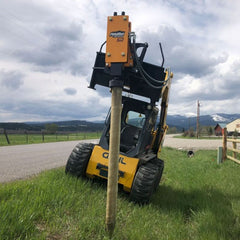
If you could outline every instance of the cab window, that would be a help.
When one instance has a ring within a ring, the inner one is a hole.
[[[141,128],[144,126],[145,120],[145,114],[144,114],[137,112],[133,111],[129,111],[127,114],[127,116],[125,120],[126,124],[136,127]]]

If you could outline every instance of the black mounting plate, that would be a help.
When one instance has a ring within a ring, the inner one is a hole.
[[[147,84],[139,72],[138,72],[136,67],[125,67],[120,78],[123,82],[123,91],[152,99],[151,100],[152,105],[156,102],[158,102],[161,97],[161,88],[157,89],[152,87]],[[109,87],[109,81],[113,79],[113,76],[109,73],[109,68],[105,66],[105,53],[101,52],[97,52],[97,54],[90,83],[89,88],[95,89],[95,85],[99,85]],[[164,68],[159,66],[154,65],[146,62],[142,62],[143,69],[152,77],[160,82],[165,80],[165,75]],[[159,83],[160,87],[162,83]]]

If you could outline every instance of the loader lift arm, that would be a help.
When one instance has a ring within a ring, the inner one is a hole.
[[[169,93],[171,85],[171,79],[173,78],[173,74],[171,73],[169,69],[168,70],[166,74],[166,78],[169,78],[167,86],[166,84],[162,90],[162,92],[161,109],[159,122],[157,126],[157,131],[156,129],[155,137],[153,141],[152,148],[154,153],[158,155],[159,158],[165,135],[168,129],[168,125],[166,123],[167,114],[169,98]]]

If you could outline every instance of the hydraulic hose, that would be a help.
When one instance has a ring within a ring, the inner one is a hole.
[[[136,36],[133,32],[131,35],[133,38],[133,45],[134,55],[137,66],[137,68],[144,80],[149,86],[155,89],[160,89],[166,85],[170,78],[170,75],[169,75],[167,80],[161,81],[154,78],[149,75],[143,68],[140,62],[137,54],[136,45]],[[158,85],[153,85],[156,84]]]

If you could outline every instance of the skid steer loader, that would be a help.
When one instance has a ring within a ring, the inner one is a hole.
[[[164,167],[164,162],[160,158],[161,147],[168,127],[166,124],[169,91],[172,77],[170,70],[163,67],[164,59],[162,48],[160,43],[160,51],[162,55],[162,63],[160,67],[143,61],[148,47],[148,43],[136,43],[136,36],[134,32],[131,32],[131,24],[128,17],[123,11],[121,15],[114,14],[113,16],[108,17],[107,38],[106,42],[101,45],[100,51],[97,53],[89,88],[95,89],[96,84],[107,87],[116,85],[121,86],[123,91],[122,102],[121,125],[119,167],[118,183],[123,186],[123,190],[129,193],[131,200],[140,203],[147,203],[153,193],[158,187]],[[73,150],[68,159],[65,171],[78,177],[99,178],[107,179],[108,173],[109,140],[110,130],[110,122],[111,108],[105,120],[105,124],[102,135],[98,144],[79,143]],[[161,99],[161,105],[160,114],[157,104]],[[106,53],[102,52],[102,47],[106,43]]]

